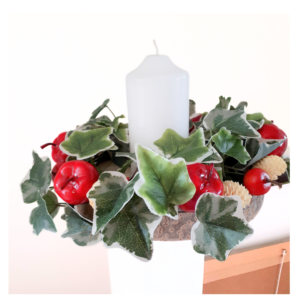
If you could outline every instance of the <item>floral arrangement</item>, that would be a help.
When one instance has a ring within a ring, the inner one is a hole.
[[[52,146],[52,158],[56,163],[52,169],[50,158],[43,159],[33,151],[34,164],[21,185],[24,202],[28,204],[36,202],[37,206],[31,211],[30,220],[35,234],[39,235],[43,229],[56,232],[54,220],[60,208],[64,208],[62,219],[66,221],[66,230],[62,237],[69,237],[79,246],[91,245],[102,241],[107,247],[117,246],[126,250],[142,260],[150,260],[153,252],[153,233],[164,216],[177,220],[179,211],[195,213],[196,222],[191,229],[192,247],[196,252],[209,255],[221,261],[225,260],[231,250],[253,232],[243,213],[243,208],[250,204],[252,196],[265,195],[273,185],[281,185],[289,182],[290,158],[282,156],[287,147],[287,137],[285,133],[260,113],[246,114],[247,102],[242,102],[235,107],[229,106],[231,99],[221,96],[216,107],[209,112],[195,114],[195,102],[190,99],[190,133],[188,138],[184,138],[171,129],[167,129],[150,149],[139,144],[135,145],[135,153],[129,153],[128,125],[120,122],[124,115],[111,118],[105,115],[98,116],[108,106],[109,99],[105,100],[92,114],[87,122],[73,130],[62,133],[52,142],[40,147]],[[136,165],[132,177],[130,170]],[[58,197],[64,201],[59,203]]]

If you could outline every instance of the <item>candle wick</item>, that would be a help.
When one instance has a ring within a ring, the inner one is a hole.
[[[156,48],[156,55],[158,55],[158,48],[154,39],[153,42]]]

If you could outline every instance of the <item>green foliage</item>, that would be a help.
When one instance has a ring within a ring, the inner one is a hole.
[[[172,162],[149,149],[143,147],[138,144],[136,151],[139,173],[140,171],[140,178],[134,187],[137,194],[144,199],[147,205],[152,212],[158,215],[167,215],[174,217],[178,214],[175,205],[183,204],[192,198],[195,192],[195,186],[190,180],[187,168],[182,158],[174,159]]]
[[[267,124],[272,124],[272,122],[265,118],[263,114],[261,113],[254,113],[252,114],[247,114],[246,118],[247,118],[248,121],[253,120],[253,121],[262,122],[260,121],[264,120],[264,123]]]
[[[199,199],[196,205],[196,216],[198,220],[193,226],[191,232],[193,246],[195,251],[199,253],[209,255],[220,261],[225,261],[229,253],[229,252],[249,235],[253,233],[253,231],[248,225],[243,213],[242,204],[241,200],[238,196],[224,197],[215,194],[205,193]]]
[[[42,197],[46,203],[47,210],[48,212],[51,216],[53,218],[56,216],[59,210],[58,200],[56,194],[55,195],[52,191],[48,190],[46,194]]]
[[[171,160],[178,158],[182,158],[189,164],[198,162],[199,163],[203,161],[207,157],[213,153],[205,146],[205,141],[203,133],[203,128],[197,130],[191,135],[187,138],[182,137],[172,129],[167,129],[159,140],[155,141],[154,144],[158,149],[158,153],[162,155],[166,158]]]
[[[133,197],[122,209],[105,227],[103,231],[103,242],[109,246],[119,246],[138,257],[147,260],[151,260],[153,251],[152,240],[153,233],[155,229],[160,222],[161,218],[151,213],[141,198],[135,195]]]
[[[218,163],[222,163],[223,159],[222,158],[216,149],[210,144],[209,143],[208,147],[211,152],[212,150],[212,154],[203,160],[202,163],[207,163],[205,164],[212,163],[216,164]]]
[[[215,108],[226,109],[228,109],[229,104],[231,100],[231,97],[229,97],[226,99],[225,97],[221,96],[219,98],[219,104],[217,104]]]
[[[33,225],[34,234],[39,235],[41,231],[45,229],[46,230],[50,231],[55,232],[57,231],[54,223],[52,218],[48,212],[45,200],[40,196],[39,194],[36,200],[38,204],[38,207],[34,208],[31,213],[30,218],[30,224]]]
[[[216,133],[223,127],[235,134],[245,137],[252,137],[259,138],[260,134],[256,131],[246,119],[246,113],[242,110],[230,110],[215,108],[207,114],[203,121],[203,124],[206,129],[214,133]]]
[[[98,108],[93,111],[91,116],[90,119],[95,119],[102,110],[106,107],[110,100],[108,99],[106,99]]]
[[[23,197],[23,201],[26,203],[32,203],[38,200],[40,196],[45,194],[50,184],[51,180],[51,164],[49,158],[43,161],[38,155],[38,154],[33,151],[33,155],[34,161],[33,166],[29,172],[29,179],[24,180],[21,184],[21,189]]]
[[[117,152],[116,155],[116,157],[125,157],[129,158],[134,161],[136,162],[137,161],[135,153],[129,153],[121,152]]]
[[[215,144],[216,148],[222,153],[232,157],[236,159],[242,164],[246,164],[249,159],[251,158],[242,143],[242,140],[238,139],[236,136],[231,134],[230,131],[226,130],[225,128],[221,128],[218,133],[213,136],[212,140]]]
[[[87,246],[95,244],[101,241],[101,237],[100,233],[98,233],[94,235],[92,235],[92,225],[88,222],[82,218],[68,206],[66,206],[65,209],[65,213],[62,217],[63,220],[66,220],[67,228],[67,229],[62,236],[64,238],[70,237],[73,241],[76,244],[80,246]]]
[[[118,129],[114,129],[113,134],[118,140],[124,143],[129,143],[129,137],[127,133],[128,124],[126,124],[120,123],[117,128]]]
[[[111,126],[106,128],[100,128],[82,132],[80,131],[76,131],[66,140],[59,145],[60,149],[65,153],[71,156],[75,156],[79,159],[83,159],[91,157],[100,152],[110,148],[115,144],[110,140],[109,136],[112,132]]]
[[[138,173],[128,184],[128,181],[124,174],[118,172],[112,171],[102,172],[99,179],[93,186],[88,193],[87,197],[94,202],[94,213],[93,226],[92,233],[94,234],[102,230],[109,221],[116,216],[126,203],[133,197],[134,191],[134,186],[139,178]]]
[[[278,140],[280,141],[270,142],[263,142],[260,144],[259,145],[257,152],[252,158],[246,165],[237,164],[236,163],[235,168],[240,169],[244,169],[247,167],[252,165],[261,159],[269,154],[277,148],[282,144],[284,140]],[[253,145],[257,142],[252,142],[253,144]]]

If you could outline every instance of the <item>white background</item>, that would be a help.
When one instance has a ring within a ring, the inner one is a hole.
[[[72,129],[87,120],[94,109],[106,98],[111,98],[111,107],[115,114],[126,114],[125,75],[138,66],[146,55],[156,53],[152,41],[156,40],[160,53],[168,55],[175,64],[190,73],[190,98],[196,101],[198,113],[212,109],[217,104],[219,95],[232,97],[232,104],[236,105],[241,101],[249,101],[247,112],[262,112],[289,135],[289,16],[284,14],[27,14],[18,14],[10,17],[10,70],[9,101],[10,105],[9,142],[10,242],[10,293],[110,293],[106,248],[98,245],[88,248],[81,248],[73,244],[70,239],[62,239],[58,236],[64,231],[64,222],[57,216],[59,234],[42,232],[38,238],[32,235],[28,219],[34,204],[26,205],[22,203],[19,185],[32,164],[31,149],[43,156],[50,156],[50,149],[40,150],[39,145],[52,141],[60,132]]]

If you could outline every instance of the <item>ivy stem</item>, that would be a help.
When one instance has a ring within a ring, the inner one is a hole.
[[[239,172],[246,173],[242,171],[242,170],[232,167],[226,166],[226,168],[238,171]]]
[[[231,174],[242,175],[246,175],[243,173],[234,172],[226,171],[226,172],[226,173]]]
[[[112,114],[114,117],[115,119],[116,117],[112,111],[108,106],[106,106]]]

